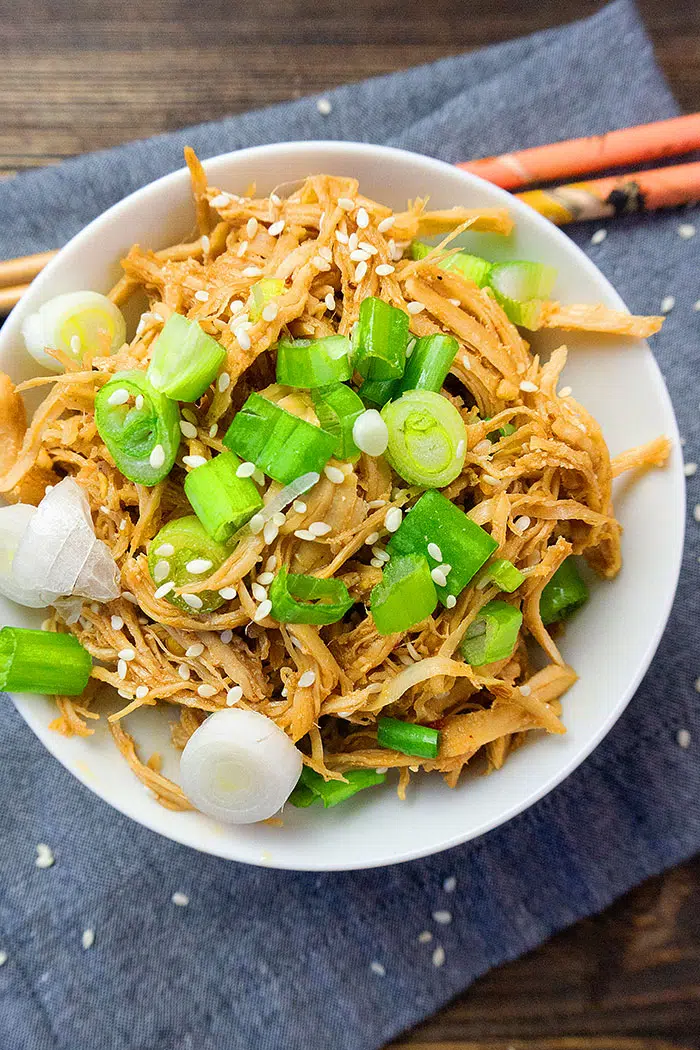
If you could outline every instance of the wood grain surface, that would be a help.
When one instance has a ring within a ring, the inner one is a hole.
[[[247,4],[237,0],[148,0],[119,5],[99,0],[0,0],[0,175],[55,162],[75,154],[296,97],[575,20],[601,9],[598,0],[493,0],[479,4],[453,0],[265,0]],[[392,1045],[399,1050],[700,1050],[700,859],[647,883],[597,918],[582,922],[527,957],[493,971],[433,1018]],[[684,110],[700,110],[700,3],[696,0],[640,0],[639,6],[654,41],[659,62]]]

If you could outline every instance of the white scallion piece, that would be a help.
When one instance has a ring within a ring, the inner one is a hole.
[[[302,768],[302,754],[282,730],[270,719],[260,713],[234,708],[215,712],[191,736],[182,754],[180,765],[182,786],[188,798],[202,812],[227,824],[246,824],[264,820],[274,815],[288,798],[297,782]]]
[[[105,296],[93,291],[77,291],[56,296],[42,305],[37,312],[26,318],[22,326],[22,333],[28,352],[41,366],[54,373],[59,373],[65,370],[62,364],[46,352],[47,348],[60,350],[77,361],[82,361],[83,353],[90,351],[102,356],[113,353],[125,343],[126,325],[121,311]]]

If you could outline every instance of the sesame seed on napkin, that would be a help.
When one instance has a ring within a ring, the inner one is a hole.
[[[208,857],[159,837],[110,809],[51,758],[4,697],[0,702],[0,1047],[9,1050],[371,1050],[431,1013],[487,969],[529,950],[565,926],[604,907],[637,883],[699,850],[700,721],[694,680],[700,673],[695,627],[700,621],[698,574],[699,504],[689,518],[685,563],[675,607],[656,659],[626,713],[590,758],[557,789],[510,823],[471,843],[428,859],[386,869],[317,875],[264,870]],[[190,144],[204,157],[247,146],[293,139],[335,138],[387,143],[453,162],[669,117],[678,113],[631,2],[618,0],[587,21],[330,92],[324,100],[306,99],[83,157],[0,184],[0,258],[58,247],[101,211],[141,185],[182,165],[182,146]],[[697,208],[610,222],[606,237],[584,224],[570,231],[636,312],[657,313],[664,299],[669,319],[652,346],[670,390],[686,444],[691,508],[700,503],[700,477],[690,465],[700,457],[697,348],[700,335]]]

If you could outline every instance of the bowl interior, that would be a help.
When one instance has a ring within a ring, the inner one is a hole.
[[[676,424],[662,377],[646,344],[598,337],[551,335],[534,343],[543,352],[565,341],[571,349],[564,380],[601,424],[612,454],[664,432],[674,439],[673,461],[667,470],[651,472],[617,489],[616,512],[623,525],[624,568],[615,582],[594,584],[591,600],[570,625],[561,649],[581,677],[564,699],[565,737],[534,737],[493,777],[468,777],[457,790],[449,790],[439,777],[417,778],[403,804],[391,788],[364,793],[333,811],[286,809],[283,828],[260,826],[227,828],[198,813],[176,814],[161,808],[130,772],[114,747],[103,723],[92,738],[64,739],[47,728],[56,711],[47,697],[17,696],[16,707],[54,756],[102,798],[137,821],[170,838],[222,857],[290,869],[325,870],[371,867],[426,855],[472,838],[500,824],[542,796],[579,764],[618,718],[651,660],[668,615],[678,575],[682,544],[684,487]],[[392,149],[344,143],[299,143],[245,150],[206,162],[210,181],[226,190],[243,192],[252,181],[263,194],[283,182],[321,171],[358,177],[364,193],[400,210],[408,199],[429,194],[432,206],[509,206],[517,221],[516,232],[507,239],[477,234],[464,237],[471,250],[494,257],[525,258],[551,263],[559,270],[555,295],[565,301],[601,301],[619,309],[622,301],[587,257],[559,230],[502,191],[438,161]],[[35,373],[35,365],[22,348],[19,330],[23,317],[52,295],[81,288],[106,290],[119,275],[118,261],[135,241],[155,249],[191,236],[195,224],[187,174],[182,170],[144,188],[111,209],[80,233],[42,274],[0,332],[0,367],[18,381]],[[177,756],[170,747],[166,712],[146,708],[126,721],[145,754],[159,749],[165,757],[164,771],[177,780]],[[0,598],[0,622],[36,626],[43,617]]]

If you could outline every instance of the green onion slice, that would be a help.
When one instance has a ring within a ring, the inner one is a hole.
[[[209,535],[217,542],[227,542],[263,505],[263,501],[251,477],[238,477],[237,470],[242,461],[232,452],[226,451],[187,473],[184,484],[185,492],[197,516]]]
[[[212,612],[223,604],[224,600],[217,591],[203,591],[193,595],[177,595],[175,589],[205,579],[219,568],[232,552],[232,548],[211,538],[198,518],[193,514],[169,522],[160,530],[150,543],[148,551],[148,567],[157,591],[172,583],[173,587],[161,596],[175,607],[191,615]]]
[[[344,582],[334,579],[323,579],[300,574],[290,574],[286,567],[282,567],[277,573],[270,586],[269,597],[272,604],[271,617],[279,622],[320,625],[332,624],[341,619],[354,603]]]
[[[439,747],[439,731],[431,727],[410,723],[389,717],[383,717],[378,720],[377,733],[377,740],[379,745],[405,754],[433,759],[437,758]]]
[[[297,417],[258,394],[253,392],[235,416],[223,440],[225,445],[244,459],[252,462],[267,475],[284,485],[302,475],[311,472],[321,473],[325,465],[334,453],[337,438],[322,429]]]
[[[451,402],[436,392],[428,390],[411,390],[383,407],[382,414],[389,432],[389,440],[386,456],[394,470],[405,480],[425,488],[443,488],[458,477],[464,464],[466,453],[466,427],[458,411]]]
[[[461,251],[441,260],[437,265],[443,270],[454,270],[475,283],[480,287],[484,287],[489,281],[492,264],[483,258]],[[411,258],[418,260],[426,257],[434,247],[419,241],[414,241],[411,245]]]
[[[523,302],[533,299],[546,299],[551,295],[557,275],[556,269],[546,264],[524,261],[510,261],[494,264],[491,268],[489,283],[496,293],[508,299]]]
[[[577,567],[576,561],[573,557],[569,557],[563,562],[543,589],[540,601],[540,613],[543,624],[548,625],[568,617],[589,599],[589,591],[585,582],[581,577]]]
[[[358,389],[358,393],[365,404],[373,407],[380,408],[395,397],[397,388],[400,380],[387,380],[383,381],[373,380],[365,380]]]
[[[204,332],[196,320],[191,320],[179,314],[171,314],[153,346],[153,351],[147,374],[149,380],[154,388],[174,400],[193,402],[203,395],[217,375],[226,355],[225,348],[213,338]]]
[[[408,390],[421,389],[439,392],[442,387],[459,347],[457,340],[452,336],[434,334],[417,339],[412,355],[407,362],[403,377],[399,380],[393,397],[397,398]]]
[[[348,386],[340,383],[335,385],[314,390],[312,394],[315,409],[321,428],[336,438],[335,457],[347,461],[353,461],[359,457],[360,451],[353,439],[353,427],[356,420],[365,410],[365,406],[357,393]]]
[[[16,693],[35,692],[41,694],[78,695],[86,688],[92,667],[92,657],[73,635],[7,626],[0,630],[0,689]]]
[[[289,799],[292,804],[301,808],[306,807],[320,800],[327,809],[342,802],[366,788],[384,783],[386,775],[377,773],[373,770],[365,769],[349,770],[343,774],[347,782],[339,781],[327,781],[313,770],[305,766],[298,782]],[[310,793],[314,798],[309,798]]]
[[[497,548],[498,544],[486,531],[476,524],[459,508],[437,491],[425,492],[404,518],[399,528],[393,535],[387,545],[387,552],[391,555],[420,554],[427,558],[431,567],[436,568],[443,563],[452,566],[446,576],[446,586],[438,585],[437,593],[444,605],[449,595],[457,597],[477,572],[488,560]],[[441,563],[428,552],[431,544],[437,544],[442,558]]]
[[[345,336],[337,335],[314,340],[308,339],[282,339],[277,346],[277,359],[276,374],[277,382],[290,387],[312,389],[346,381],[352,377],[352,367],[350,363],[351,343]]]
[[[364,379],[385,381],[398,378],[403,374],[406,358],[406,351],[409,334],[409,317],[407,313],[377,297],[368,297],[361,302],[358,323],[354,338],[354,367]]]
[[[175,461],[180,441],[179,408],[174,402],[154,389],[143,371],[132,370],[115,374],[111,380],[100,389],[95,399],[95,421],[98,432],[122,474],[133,482],[153,487],[168,475]]]
[[[260,320],[263,310],[267,304],[283,294],[285,290],[285,281],[275,278],[262,278],[251,287],[251,303],[249,311],[250,320],[254,323]]]
[[[427,559],[420,554],[411,553],[398,557],[393,557],[384,569],[382,579],[371,591],[370,607],[377,631],[383,635],[404,631],[432,614],[437,604],[437,595]]]
[[[517,589],[524,581],[525,577],[515,565],[507,559],[500,558],[493,561],[488,567],[488,575],[504,592],[511,593]]]
[[[501,600],[495,600],[486,604],[480,611],[477,617],[468,628],[460,646],[462,654],[466,662],[474,666],[479,666],[495,662],[510,657],[516,645],[523,617],[519,609]]]

